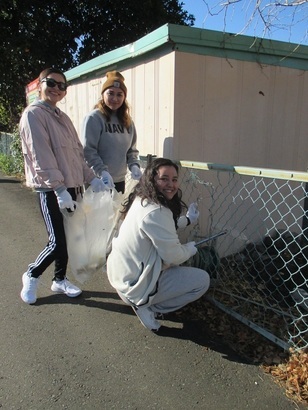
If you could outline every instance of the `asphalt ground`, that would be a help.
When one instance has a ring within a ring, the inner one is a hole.
[[[218,410],[278,410],[305,409],[286,397],[283,389],[258,366],[246,361],[225,345],[222,338],[209,333],[201,320],[179,321],[176,315],[169,315],[157,335],[143,328],[130,307],[124,305],[108,282],[105,273],[98,274],[82,286],[83,294],[74,299],[51,292],[52,266],[42,275],[36,304],[31,306],[23,303],[20,297],[22,275],[47,242],[47,236],[37,203],[36,195],[18,180],[0,174],[0,264],[1,268],[0,285],[1,328],[0,337],[1,366],[0,375],[0,408],[7,410],[19,409],[26,410],[90,409],[185,410],[195,409]]]

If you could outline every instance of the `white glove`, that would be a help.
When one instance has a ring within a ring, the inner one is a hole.
[[[135,180],[139,180],[141,178],[142,174],[141,170],[140,170],[139,166],[135,165],[132,165],[130,169],[131,173],[131,178]]]
[[[105,189],[112,189],[114,188],[114,184],[113,179],[109,172],[105,171],[103,171],[101,175],[102,180],[106,187]]]
[[[180,229],[186,228],[188,224],[188,221],[186,216],[182,215],[183,216],[180,216],[177,222],[177,227]]]
[[[197,203],[193,203],[189,205],[187,213],[186,212],[186,217],[189,218],[191,224],[192,224],[196,223],[199,217],[200,212],[199,214]]]
[[[55,191],[55,192],[57,199],[58,204],[60,209],[69,209],[73,212],[75,209],[74,203],[72,197],[68,191],[66,190],[65,190],[60,193],[59,193]]]
[[[94,192],[96,193],[104,191],[108,189],[104,183],[100,178],[95,177],[90,183],[91,186],[93,191]]]
[[[186,245],[186,246],[190,252],[190,256],[194,256],[197,252],[198,250],[196,246],[195,245],[195,241],[191,241],[193,242],[188,242]]]

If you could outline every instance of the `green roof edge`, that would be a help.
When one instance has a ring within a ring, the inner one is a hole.
[[[275,65],[304,70],[308,70],[308,46],[299,45],[294,43],[290,43],[216,31],[172,24],[166,24],[162,26],[134,42],[116,49],[94,58],[80,65],[69,70],[65,73],[69,82],[78,78],[87,77],[90,73],[97,72],[99,76],[104,70],[107,71],[108,67],[118,64],[125,61],[139,57],[163,47],[168,50],[176,50],[191,53],[214,56],[247,61],[254,61],[262,64]]]

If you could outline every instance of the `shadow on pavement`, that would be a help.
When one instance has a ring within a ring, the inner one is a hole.
[[[0,183],[17,183],[21,184],[21,181],[18,179],[12,179],[8,177],[9,178],[0,178]]]
[[[234,362],[246,364],[252,364],[246,359],[240,356],[224,343],[219,340],[218,336],[209,334],[205,324],[202,320],[189,320],[180,318],[177,313],[171,313],[163,316],[165,318],[161,321],[162,325],[158,332],[152,333],[154,337],[160,337],[173,338],[181,340],[189,340],[203,347],[220,353],[224,359]],[[87,306],[88,307],[101,309],[112,312],[135,316],[134,312],[129,306],[124,304],[116,293],[108,292],[84,291],[78,298],[69,298],[65,295],[61,294],[52,294],[48,296],[39,298],[33,307],[38,306],[52,304],[71,304]],[[182,323],[182,327],[173,327],[172,322]],[[171,326],[167,326],[169,321]]]
[[[189,340],[203,347],[220,353],[224,359],[234,362],[246,364],[252,364],[246,359],[241,357],[229,347],[225,344],[220,341],[217,336],[209,334],[205,326],[205,323],[201,320],[196,320],[188,321],[186,320],[182,322],[183,327],[181,328],[162,326],[156,334],[156,335],[160,337],[177,338],[175,339]]]

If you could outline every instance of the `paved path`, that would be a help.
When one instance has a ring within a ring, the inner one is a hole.
[[[0,339],[1,364],[0,377],[0,408],[7,410],[17,409],[28,410],[88,409],[181,410],[203,409],[210,410],[287,410],[301,408],[285,397],[283,390],[257,366],[247,364],[217,340],[210,338],[201,322],[182,323],[167,320],[160,335],[153,334],[142,327],[130,308],[122,303],[103,275],[98,275],[85,285],[83,294],[79,298],[70,299],[62,295],[53,295],[50,290],[52,271],[48,269],[42,277],[37,303],[32,306],[25,305],[19,297],[22,274],[47,241],[47,236],[42,222],[35,195],[16,180],[0,175],[0,264],[1,268],[0,283],[1,328]]]

